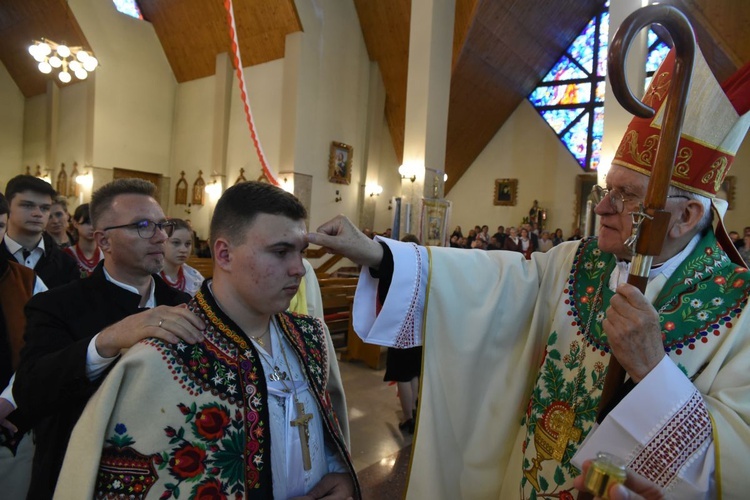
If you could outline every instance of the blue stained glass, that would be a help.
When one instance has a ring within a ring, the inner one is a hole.
[[[582,167],[587,168],[587,149],[589,134],[589,113],[585,113],[561,139]]]
[[[607,10],[602,14],[600,26],[599,45],[597,71],[597,75],[601,77],[606,77],[607,71],[608,35],[609,37],[609,14]]]
[[[555,109],[544,111],[541,113],[544,118],[557,134],[559,134],[584,112],[584,108],[578,108],[576,109]]]
[[[581,68],[574,63],[567,57],[563,56],[543,80],[543,82],[548,82],[575,79],[583,79],[588,78],[589,75],[584,72]]]
[[[597,82],[596,89],[595,98],[596,102],[598,102],[603,103],[604,101],[606,85],[607,84],[603,81],[599,82]]]
[[[584,103],[591,101],[591,84],[587,82],[576,84],[564,84],[541,87],[539,87],[533,91],[529,98],[535,106],[551,106]]]
[[[646,67],[646,73],[652,73],[656,71],[666,57],[670,49],[664,42],[660,42],[650,50],[647,58]]]
[[[601,159],[601,147],[604,128],[604,110],[603,106],[597,106],[594,111],[594,122],[591,134],[591,152],[590,169],[597,169]]]
[[[540,84],[527,98],[538,110],[540,114],[554,130],[581,166],[586,170],[596,169],[600,161],[601,142],[603,133],[603,104],[605,97],[605,84],[609,29],[609,0],[603,10],[591,20]]]
[[[142,15],[135,0],[113,0],[114,5],[115,5],[117,10],[122,13],[138,19],[143,19]]]
[[[595,19],[592,19],[581,34],[576,39],[571,45],[568,50],[571,56],[579,62],[589,73],[593,73],[593,49],[595,41]]]

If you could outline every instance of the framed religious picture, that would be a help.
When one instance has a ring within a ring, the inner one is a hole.
[[[206,186],[205,182],[202,177],[202,170],[199,170],[198,177],[194,183],[193,187],[192,200],[191,200],[193,205],[203,205],[204,203],[205,188]]]
[[[184,205],[188,204],[187,194],[188,192],[188,185],[186,180],[184,177],[186,172],[182,171],[180,178],[176,184],[175,191],[175,204],[180,205]]]
[[[727,210],[733,210],[735,207],[735,200],[736,176],[726,176],[722,183],[720,188],[716,195],[719,198],[726,200],[728,204]]]
[[[447,246],[447,232],[450,215],[451,204],[448,200],[428,199],[421,199],[421,206],[418,238],[423,245],[428,246]]]
[[[330,182],[349,185],[351,180],[352,146],[334,141],[331,144],[329,158],[329,171],[328,176]]]
[[[515,206],[517,201],[517,193],[518,179],[495,179],[495,186],[493,202],[495,206]]]

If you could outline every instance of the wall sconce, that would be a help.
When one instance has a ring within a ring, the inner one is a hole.
[[[215,202],[221,197],[222,191],[222,186],[220,182],[215,178],[213,181],[205,186],[205,191],[211,200]]]
[[[416,173],[414,167],[406,164],[402,164],[398,169],[399,174],[400,174],[402,179],[409,179],[413,183],[416,179]]]
[[[294,194],[294,173],[279,173],[280,179],[279,178],[280,186],[283,190],[289,193]]]
[[[382,193],[383,189],[383,187],[375,183],[368,183],[365,187],[365,192],[366,196],[372,197],[374,196],[378,196]]]
[[[75,177],[75,182],[82,187],[87,189],[91,189],[93,185],[93,176],[90,170],[89,172],[80,174]]]
[[[336,196],[334,200],[337,203],[341,201],[342,201],[342,196],[341,198],[339,190],[335,190]]]

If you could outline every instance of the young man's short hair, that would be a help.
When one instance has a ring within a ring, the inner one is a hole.
[[[222,237],[233,242],[238,242],[244,239],[245,231],[259,214],[281,215],[294,220],[304,220],[307,216],[306,209],[296,197],[280,188],[270,184],[254,181],[237,184],[229,188],[218,201],[211,221],[210,238],[213,242]]]
[[[9,204],[11,203],[13,198],[19,193],[29,191],[40,194],[47,195],[54,199],[57,193],[51,185],[42,179],[31,175],[21,174],[10,179],[6,185],[5,196]]]
[[[89,205],[90,217],[94,228],[98,229],[97,225],[103,214],[111,208],[114,198],[120,195],[133,194],[149,196],[153,198],[156,191],[156,186],[152,183],[143,179],[133,178],[124,178],[115,180],[101,187],[92,194],[92,198]]]

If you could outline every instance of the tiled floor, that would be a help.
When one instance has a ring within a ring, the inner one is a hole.
[[[373,370],[360,362],[354,361],[350,362],[340,361],[339,363],[346,393],[349,416],[353,463],[358,473],[365,500],[397,499],[402,497],[410,455],[412,435],[401,431],[398,427],[401,412],[396,387],[383,381],[384,370]]]

